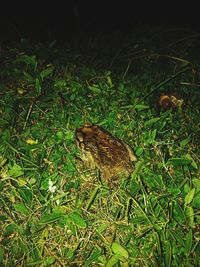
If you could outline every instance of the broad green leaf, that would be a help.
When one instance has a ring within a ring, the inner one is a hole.
[[[139,247],[136,246],[131,248],[131,253],[130,258],[136,260],[137,257],[140,252]]]
[[[20,203],[15,204],[13,205],[16,211],[21,213],[25,215],[28,215],[29,213],[29,211],[24,204]]]
[[[137,183],[135,179],[131,179],[130,184],[130,193],[132,197],[138,192],[141,188],[138,182]]]
[[[187,194],[191,189],[191,188],[188,182],[184,184],[184,192]]]
[[[148,219],[144,216],[139,216],[137,217],[132,219],[131,222],[131,223],[136,225],[143,224],[144,224],[144,225],[149,223]]]
[[[54,213],[52,214],[47,215],[49,214],[47,214],[43,215],[43,216],[39,222],[39,224],[49,224],[54,222],[58,220],[63,217],[63,213]]]
[[[100,122],[97,124],[100,126],[102,126],[110,122],[109,121],[106,117],[106,119],[104,119]]]
[[[191,138],[189,137],[185,139],[184,138],[181,142],[180,140],[180,146],[183,148],[184,147],[190,142]]]
[[[19,186],[25,186],[27,183],[27,181],[23,178],[19,178],[18,181]]]
[[[23,251],[23,253],[27,254],[29,252],[29,248],[25,241],[20,239],[18,241],[19,248],[20,246],[21,251]]]
[[[106,266],[106,262],[107,262],[105,255],[104,256],[102,252],[102,256],[101,254],[98,258],[99,266],[102,264],[102,266]]]
[[[172,252],[171,244],[167,239],[164,243],[164,255],[165,267],[169,267],[171,266]]]
[[[20,195],[26,203],[30,203],[31,202],[33,198],[33,194],[31,190],[29,188],[25,187],[20,187],[18,190],[18,191]]]
[[[110,76],[107,76],[107,82],[110,87],[114,86],[113,85],[112,80]]]
[[[194,160],[190,154],[186,154],[186,159],[187,159],[191,160],[191,166],[197,170],[198,169],[198,165],[197,164]]]
[[[40,76],[43,80],[46,76],[47,77],[52,74],[52,73],[54,69],[53,67],[49,67],[45,69],[40,72]]]
[[[151,140],[155,140],[157,132],[157,129],[154,129],[151,133]]]
[[[36,267],[34,266],[39,266],[45,261],[43,260],[37,260],[29,262],[28,263],[27,261],[26,266],[33,266]]]
[[[164,128],[167,123],[166,121],[160,121],[156,124],[156,128],[160,131]]]
[[[73,141],[74,139],[74,137],[73,132],[69,131],[68,130],[65,134],[65,137],[67,141]]]
[[[116,254],[122,261],[123,258],[127,259],[129,258],[129,254],[127,250],[122,246],[118,243],[117,242],[113,242],[111,246],[111,249],[115,255]]]
[[[182,208],[181,209],[181,205],[180,207],[176,201],[173,206],[173,217],[177,222],[181,224],[185,222],[186,219],[185,214]]]
[[[179,187],[174,187],[170,188],[169,186],[168,191],[175,196],[179,195],[181,191]]]
[[[199,192],[197,193],[196,193],[192,202],[192,207],[195,208],[200,209],[200,192]]]
[[[92,86],[88,86],[88,87],[92,92],[97,93],[99,93],[97,94],[101,93],[101,90],[98,85],[94,85]]]
[[[167,165],[171,165],[171,164],[175,166],[181,166],[190,164],[192,161],[193,160],[182,158],[170,158],[169,160],[168,158]]]
[[[57,131],[55,135],[56,142],[57,141],[62,141],[64,136],[64,135],[63,131]]]
[[[138,156],[142,155],[143,151],[144,151],[142,147],[138,147],[136,151],[136,156]]]
[[[18,229],[17,225],[15,224],[11,224],[7,225],[3,234],[4,237],[10,236],[12,233],[17,231]]]
[[[66,80],[64,79],[58,79],[54,82],[54,86],[57,87],[61,88],[62,87],[66,87]]]
[[[133,106],[135,105],[127,105],[119,107],[122,109],[120,110],[127,110],[128,109],[129,110],[135,107]]]
[[[87,226],[87,224],[85,220],[78,214],[74,212],[70,214],[69,217],[78,227],[82,228],[86,228]]]
[[[98,233],[102,233],[104,231],[108,228],[109,225],[110,227],[110,223],[104,223],[100,225],[96,230]]]
[[[197,163],[193,160],[192,159],[191,166],[197,170],[198,168],[198,167]]]
[[[185,197],[185,205],[190,204],[192,201],[194,197],[195,193],[195,188],[194,188],[192,189],[191,189]]]
[[[110,267],[115,266],[115,265],[119,260],[119,256],[117,255],[113,255],[107,262],[105,265],[105,267]]]
[[[188,206],[186,208],[186,214],[189,220],[189,223],[190,227],[194,227],[195,226],[194,221],[194,211],[192,207]]]
[[[15,178],[16,178],[23,175],[24,173],[21,167],[22,166],[20,166],[16,164],[14,164],[12,168],[11,166],[11,168],[8,172],[9,175]]]
[[[200,190],[200,179],[195,178],[191,180],[193,181],[192,182],[195,187]]]
[[[192,240],[193,234],[191,229],[190,229],[186,237],[185,248],[185,253],[188,257],[190,255],[192,247]]]
[[[88,266],[92,266],[90,265],[101,255],[102,251],[101,249],[97,248],[95,248],[94,251],[93,250],[89,257],[84,264],[84,267]]]
[[[44,264],[48,266],[49,265],[53,266],[51,265],[55,262],[56,258],[53,256],[51,256],[47,258],[43,261],[43,265]]]
[[[135,106],[135,109],[139,111],[145,110],[150,108],[148,107],[150,106],[140,104],[139,104]]]
[[[0,137],[3,138],[1,139],[5,141],[8,146],[10,146],[9,142],[10,142],[11,137],[11,133],[10,133],[9,129],[5,129],[1,134],[1,136]]]
[[[35,68],[36,64],[37,66],[36,56],[21,55],[17,60],[17,61],[27,63],[25,64],[30,65]]]
[[[174,232],[173,230],[173,234],[171,233],[172,236],[174,236],[172,237],[176,239],[179,244],[179,246],[184,246],[184,242],[185,243],[183,239],[183,237],[179,232],[175,230]]]
[[[76,99],[76,94],[74,93],[73,92],[70,96],[70,100],[72,101]]]
[[[145,127],[149,127],[153,125],[155,123],[160,120],[160,117],[155,117],[157,118],[153,118],[145,122],[144,125]]]
[[[56,201],[60,199],[65,197],[71,193],[68,191],[67,192],[57,195],[56,196],[51,198],[52,203],[54,201]],[[62,209],[62,207],[57,207],[60,208]],[[54,208],[54,210],[55,210],[55,209]]]
[[[142,160],[140,161],[138,161],[135,165],[135,169],[133,173],[131,175],[131,179],[135,179],[136,177],[140,172],[144,164],[144,161]]]

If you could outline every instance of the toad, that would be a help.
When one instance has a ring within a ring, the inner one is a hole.
[[[93,169],[97,168],[99,169],[103,179],[107,181],[109,184],[117,177],[121,174],[125,175],[125,178],[129,176],[133,170],[132,162],[137,160],[130,146],[119,139],[98,125],[94,125],[90,123],[86,123],[75,131],[75,136],[77,145],[80,149],[82,154],[82,159],[85,164],[88,168]]]

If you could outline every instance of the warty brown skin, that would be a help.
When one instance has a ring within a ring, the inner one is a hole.
[[[93,169],[98,168],[102,174],[102,178],[109,182],[109,183],[115,178],[122,174],[128,177],[133,170],[133,166],[132,162],[137,160],[130,146],[124,143],[118,138],[113,136],[106,130],[99,126],[87,123],[82,126],[76,130],[75,134],[77,146],[80,148],[82,155],[82,159],[88,168]]]

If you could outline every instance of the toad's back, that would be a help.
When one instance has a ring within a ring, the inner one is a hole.
[[[109,179],[114,176],[118,175],[119,173],[123,172],[126,176],[131,173],[133,169],[132,165],[132,161],[137,160],[133,153],[130,147],[117,138],[111,135],[109,132],[98,126],[87,123],[81,127],[76,130],[76,138],[77,144],[81,150],[83,155],[83,159],[89,167],[95,167],[99,168],[103,175],[104,179]]]

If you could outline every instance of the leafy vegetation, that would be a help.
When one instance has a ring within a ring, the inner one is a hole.
[[[91,39],[85,38],[80,45],[65,44],[61,46],[53,42],[49,44],[30,43],[26,40],[10,44],[1,44],[0,65],[0,188],[0,266],[6,266],[156,266],[200,266],[199,224],[200,188],[199,170],[200,158],[200,105],[200,60],[197,48],[200,42],[198,34],[185,29],[151,29],[145,28],[123,36],[115,34]],[[87,121],[100,125],[132,146],[138,159],[130,179],[120,181],[120,187],[111,190],[100,183],[97,170],[88,170],[79,159],[79,151],[75,144],[74,130]],[[157,96],[170,90],[175,90],[184,95],[184,104],[178,109],[164,111],[158,107]]]

